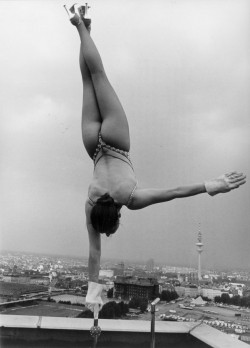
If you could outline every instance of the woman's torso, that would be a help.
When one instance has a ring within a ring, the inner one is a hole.
[[[112,197],[117,204],[123,205],[127,205],[130,199],[131,195],[137,184],[137,182],[133,168],[131,163],[129,159],[123,155],[115,153],[109,150],[105,149],[96,162],[92,181],[90,185],[88,194],[91,202],[96,202],[103,194],[108,193]]]

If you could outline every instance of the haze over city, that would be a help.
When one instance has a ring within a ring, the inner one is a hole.
[[[210,179],[229,171],[236,170],[249,176],[249,146],[250,138],[249,115],[250,67],[249,32],[249,2],[232,0],[188,1],[175,0],[137,1],[94,0],[90,3],[92,18],[92,36],[100,52],[108,75],[126,111],[130,127],[132,160],[141,187],[169,188]],[[75,29],[69,22],[61,0],[47,1],[21,1],[0,1],[0,33],[1,47],[0,60],[1,88],[0,149],[2,167],[0,176],[1,190],[0,206],[1,216],[1,249],[78,256],[88,256],[88,240],[85,222],[84,206],[93,170],[93,163],[86,153],[81,140],[81,120],[82,86],[78,61],[79,51],[79,38]],[[102,258],[110,258],[140,260],[154,259],[165,264],[193,266],[197,264],[196,240],[200,228],[203,236],[204,250],[201,260],[206,268],[238,267],[243,269],[249,267],[250,223],[249,209],[250,205],[249,183],[240,188],[228,194],[211,197],[207,194],[154,206],[138,211],[122,210],[121,226],[113,237],[102,237]]]

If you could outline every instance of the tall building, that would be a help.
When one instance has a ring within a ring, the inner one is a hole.
[[[198,280],[201,280],[202,279],[201,274],[201,254],[203,250],[203,246],[204,244],[202,242],[202,235],[199,227],[198,240],[198,242],[196,243],[198,255]]]
[[[154,261],[152,258],[148,260],[146,264],[146,268],[148,272],[149,271],[152,272],[154,268]]]

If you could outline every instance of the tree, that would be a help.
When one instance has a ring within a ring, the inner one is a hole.
[[[93,318],[93,314],[91,310],[88,309],[80,313],[77,317],[78,318]]]
[[[103,306],[100,312],[99,313],[99,318],[111,319],[120,318],[126,314],[129,310],[128,305],[123,302],[117,303],[115,301],[111,301],[103,305]],[[86,310],[79,314],[78,317],[79,318],[93,318],[93,312],[89,311],[91,310],[86,309]]]
[[[241,298],[241,302],[240,305],[244,307],[250,307],[250,296],[246,296],[246,297]]]
[[[230,304],[230,297],[228,293],[223,293],[221,296],[222,303],[226,304]]]
[[[237,296],[233,296],[231,299],[231,303],[234,305],[240,306],[241,302],[241,299],[239,295],[235,295]]]
[[[170,294],[171,300],[176,300],[179,296],[176,291],[170,291]]]
[[[201,296],[201,298],[204,300],[202,301],[211,302],[211,299],[205,296]]]
[[[115,317],[115,307],[114,309],[115,305],[115,302],[109,302],[105,304],[99,313],[99,317],[101,318],[114,319]]]
[[[133,308],[135,309],[139,307],[140,305],[140,298],[136,297],[133,297],[129,302],[129,308]]]
[[[222,301],[221,296],[215,296],[214,298],[214,302],[217,303],[221,303]]]
[[[116,318],[120,318],[122,315],[121,305],[120,307],[117,303],[114,307],[114,311],[115,315]]]
[[[146,310],[148,306],[148,302],[146,298],[142,299],[141,298],[140,306],[139,306],[142,313],[144,313]]]
[[[163,290],[160,296],[160,299],[163,301],[167,301],[167,302],[177,299],[179,296],[176,291]]]
[[[129,309],[129,308],[128,304],[127,304],[122,301],[123,302],[118,303],[119,307],[120,305],[122,315],[124,315],[128,313]]]
[[[71,301],[65,301],[61,300],[57,303],[63,304],[67,304],[71,305]]]
[[[113,298],[113,295],[114,289],[112,288],[108,290],[107,294],[107,298]]]
[[[133,308],[135,309],[140,308],[141,312],[145,312],[148,306],[148,300],[146,298],[134,297],[130,300],[128,307],[129,305],[129,308]]]

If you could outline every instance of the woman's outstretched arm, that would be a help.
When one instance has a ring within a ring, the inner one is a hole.
[[[181,198],[188,197],[206,192],[205,184],[193,184],[186,186],[181,186],[176,188],[170,189],[156,189],[152,188],[142,189],[138,188],[135,192],[131,203],[128,208],[132,210],[136,210],[141,209],[154,204],[166,202],[177,198]]]
[[[203,183],[193,184],[185,186],[181,186],[176,188],[170,189],[137,189],[134,194],[131,204],[128,208],[132,210],[141,209],[153,204],[161,203],[169,201],[178,198],[183,198],[188,197],[207,192],[212,196],[221,193],[225,193],[237,188],[242,185],[246,182],[246,177],[243,173],[232,172],[231,173],[225,174],[217,178]]]

